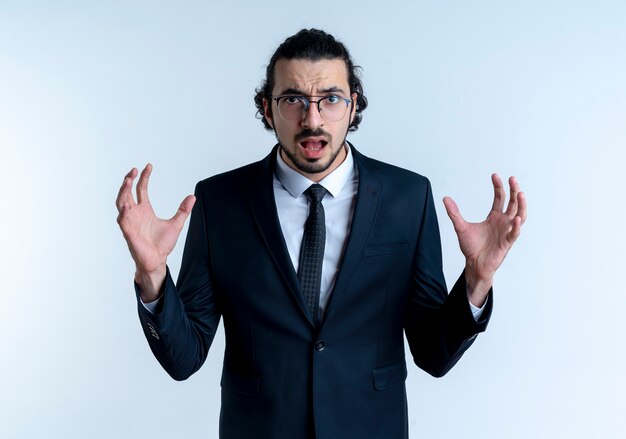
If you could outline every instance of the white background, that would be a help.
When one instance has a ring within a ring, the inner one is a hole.
[[[454,196],[467,220],[482,221],[491,206],[490,172],[517,176],[529,202],[529,216],[519,240],[496,276],[494,314],[488,330],[447,376],[436,380],[411,365],[407,383],[411,438],[610,438],[623,433],[626,356],[623,281],[626,247],[623,171],[626,140],[626,4],[622,1],[394,1],[297,2],[291,1],[264,2],[50,1],[0,1],[0,438],[217,438],[223,337],[220,330],[204,368],[185,383],[173,382],[153,358],[139,326],[132,284],[134,267],[116,222],[115,196],[125,173],[150,161],[155,165],[150,191],[157,214],[169,217],[198,180],[264,157],[275,141],[254,116],[253,96],[273,51],[284,38],[304,27],[321,27],[343,40],[364,72],[365,91],[370,103],[359,131],[348,138],[365,154],[422,173],[432,180],[441,227],[446,277],[451,286],[464,264],[442,202],[443,195]],[[174,275],[179,271],[182,241],[169,260]]]

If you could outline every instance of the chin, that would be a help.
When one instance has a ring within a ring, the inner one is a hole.
[[[294,162],[295,166],[303,173],[310,174],[316,174],[324,172],[329,168],[331,163],[320,163],[319,160],[309,162],[309,161],[304,162],[300,160]]]
[[[289,159],[295,169],[302,174],[314,175],[326,172],[333,164],[337,160],[340,153],[343,148],[343,144],[335,150],[332,149],[332,143],[330,142],[325,143],[323,147],[324,151],[324,154],[316,158],[307,157],[298,153],[302,147],[299,143],[291,145],[293,149],[291,150],[287,148],[281,143],[279,138],[279,145],[284,159]]]

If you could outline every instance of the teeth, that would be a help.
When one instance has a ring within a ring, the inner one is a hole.
[[[324,145],[324,142],[304,142],[302,145],[305,149],[313,151],[317,151],[321,149]]]

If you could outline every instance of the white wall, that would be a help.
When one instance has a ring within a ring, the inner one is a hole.
[[[518,176],[529,202],[529,217],[518,242],[496,277],[494,316],[488,330],[446,378],[436,380],[411,366],[408,382],[411,438],[614,438],[623,427],[626,309],[621,279],[626,260],[625,206],[623,169],[626,140],[626,4],[622,1],[362,1],[300,3],[283,0],[271,2],[204,2],[42,1],[0,2],[0,280],[0,438],[216,438],[223,340],[220,332],[203,369],[185,383],[173,382],[154,360],[139,328],[132,288],[133,265],[115,220],[114,200],[122,178],[131,167],[154,163],[151,194],[157,213],[169,217],[199,179],[263,157],[275,141],[255,118],[252,98],[276,45],[302,27],[322,27],[344,41],[364,71],[366,94],[371,101],[360,130],[350,138],[366,154],[419,172],[431,178],[437,199],[448,283],[454,282],[464,264],[440,198],[453,195],[467,219],[483,220],[491,204],[490,172]],[[169,260],[172,271],[178,273],[182,242]]]

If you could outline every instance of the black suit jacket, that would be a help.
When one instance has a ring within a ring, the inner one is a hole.
[[[305,438],[309,437],[326,438],[408,438],[405,381],[407,375],[403,334],[407,337],[413,359],[420,368],[437,377],[447,373],[486,325],[491,312],[491,297],[479,323],[471,315],[463,274],[448,296],[444,278],[438,225],[429,182],[423,176],[364,157],[352,148],[359,177],[357,200],[349,238],[337,278],[320,327],[316,328],[308,312],[281,232],[272,185],[276,149],[264,160],[199,182],[195,190],[197,200],[192,213],[179,277],[176,287],[168,273],[159,310],[153,315],[139,305],[140,319],[154,356],[174,379],[184,380],[200,368],[206,358],[221,316],[224,320],[225,350],[221,387],[220,437],[225,439],[258,438]]]

